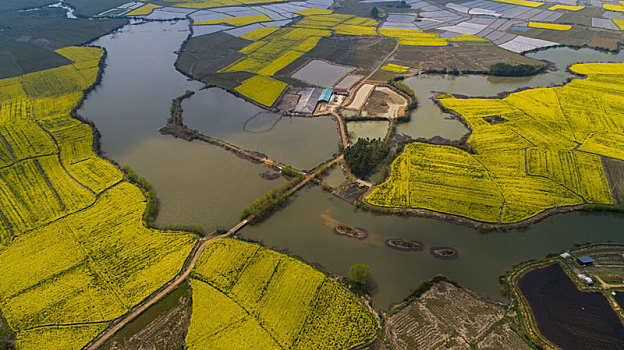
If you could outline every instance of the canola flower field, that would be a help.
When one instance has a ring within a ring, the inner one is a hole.
[[[97,48],[69,47],[56,51],[75,63],[0,81],[0,262],[4,267],[0,273],[0,308],[9,325],[17,334],[16,345],[18,349],[80,349],[112,321],[122,315],[174,277],[178,273],[196,241],[193,235],[181,232],[157,231],[144,226],[142,216],[146,206],[146,199],[140,189],[123,180],[123,174],[112,164],[98,157],[93,150],[93,133],[89,126],[69,116],[83,96],[83,91],[96,82],[103,50]]]
[[[547,29],[554,30],[558,30],[562,31],[569,30],[573,27],[571,25],[559,24],[552,23],[538,22],[529,22],[528,26],[531,28]]]
[[[322,273],[298,260],[251,243],[230,239],[219,239],[208,246],[200,258],[191,275],[191,284],[193,292],[193,308],[190,325],[186,339],[187,346],[192,349],[349,349],[365,343],[373,338],[377,330],[377,321],[360,301]]]
[[[263,13],[262,15],[252,15],[248,16],[234,17],[219,19],[199,21],[194,22],[195,25],[224,24],[228,24],[237,27],[262,22],[272,21],[273,20]]]
[[[219,73],[245,72],[256,74],[258,78],[254,77],[245,81],[235,90],[250,99],[269,107],[273,104],[287,85],[271,78],[277,73],[313,49],[323,37],[329,37],[333,35],[376,35],[376,27],[378,23],[374,20],[348,15],[332,14],[331,10],[313,9],[308,9],[297,12],[303,17],[293,28],[258,28],[240,37],[253,42],[238,51],[245,56],[220,70]],[[257,18],[249,18],[241,17],[227,20],[237,21],[260,20]],[[217,20],[207,24],[214,24],[225,20]],[[238,25],[242,23],[237,22],[228,24]]]
[[[154,9],[156,9],[164,7],[162,6],[149,3],[147,4],[142,6],[136,9],[125,14],[125,16],[139,16],[148,15],[152,13]]]
[[[244,81],[236,90],[238,92],[265,106],[272,106],[282,93],[287,86],[287,84],[269,77],[257,75]]]
[[[256,74],[265,78],[244,82],[235,90],[248,98],[266,106],[271,106],[276,101],[267,96],[281,95],[271,89],[264,94],[258,92],[263,90],[261,83],[267,83],[266,78],[271,78],[280,71],[316,47],[321,38],[338,35],[357,36],[378,36],[377,30],[378,22],[372,19],[343,14],[334,14],[331,10],[315,9],[306,9],[296,13],[303,16],[292,28],[259,28],[245,34],[240,37],[253,42],[239,50],[243,57],[218,71],[220,73],[246,72]],[[420,30],[404,29],[383,29],[379,29],[379,35],[397,38],[401,45],[424,46],[446,46],[450,42],[473,41],[489,41],[480,37],[469,35],[460,35],[450,38],[442,38],[436,33],[426,33]],[[257,16],[251,16],[199,22],[195,24],[207,24],[226,23],[239,26],[266,20]],[[394,71],[400,68],[394,65],[388,65],[382,69]],[[252,83],[260,83],[252,87]],[[400,73],[405,72],[403,68]]]
[[[552,6],[547,10],[555,10],[559,9],[573,11],[577,11],[581,10],[585,8],[585,6],[566,5],[561,4],[557,4],[557,5]]]
[[[603,8],[606,10],[621,12],[624,12],[624,4],[620,5],[608,4],[603,4]]]
[[[388,64],[380,68],[383,70],[385,70],[387,71],[401,74],[409,72],[410,68],[411,67],[392,64]]]
[[[527,0],[493,0],[495,1],[505,3],[522,6],[531,7],[538,7],[544,4],[544,2],[531,1]]]
[[[255,5],[269,3],[285,2],[289,0],[163,0],[174,4],[171,6],[177,7],[197,9],[225,7],[245,5]],[[140,0],[145,1],[147,0]]]
[[[528,219],[548,209],[590,203],[613,204],[613,200],[600,157],[624,159],[624,121],[620,116],[624,106],[624,63],[591,63],[573,65],[570,70],[587,78],[574,80],[562,87],[533,89],[514,93],[503,99],[457,98],[450,95],[440,95],[435,98],[442,106],[460,115],[469,123],[472,130],[468,144],[475,153],[469,153],[454,147],[419,143],[410,144],[392,165],[392,174],[386,182],[376,187],[366,200],[369,204],[383,207],[418,208],[456,215],[487,223],[513,223]]]

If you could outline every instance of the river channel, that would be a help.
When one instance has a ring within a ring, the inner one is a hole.
[[[159,224],[200,224],[207,230],[230,227],[237,223],[242,209],[261,195],[279,184],[281,180],[268,181],[259,176],[268,169],[249,162],[219,148],[200,142],[188,142],[161,135],[157,130],[165,124],[168,117],[172,99],[182,94],[188,89],[196,91],[202,87],[202,83],[190,81],[174,69],[175,52],[188,34],[188,23],[184,21],[174,22],[153,22],[126,26],[116,33],[102,37],[93,44],[107,49],[106,67],[100,85],[90,93],[78,113],[85,118],[94,121],[102,136],[101,143],[106,156],[120,164],[132,167],[136,173],[148,179],[157,192],[160,202]]]
[[[188,89],[196,91],[196,95],[184,102],[184,123],[209,135],[267,155],[302,169],[310,169],[337,151],[338,135],[335,122],[329,118],[289,118],[265,112],[241,99],[216,88],[201,90],[202,84],[188,80],[174,69],[175,52],[188,34],[187,22],[174,22],[157,22],[126,26],[116,33],[102,37],[93,44],[107,48],[106,68],[101,83],[88,97],[78,113],[94,122],[102,135],[102,148],[108,157],[122,165],[128,165],[151,182],[158,194],[161,206],[158,222],[165,224],[201,224],[208,230],[230,226],[238,221],[240,210],[261,195],[281,183],[281,179],[269,181],[260,176],[266,169],[213,146],[198,142],[188,142],[159,134],[158,130],[168,117],[171,100]],[[432,219],[413,217],[381,216],[361,211],[316,187],[306,188],[294,196],[290,204],[263,223],[242,229],[242,236],[300,256],[332,273],[344,275],[353,263],[366,263],[372,268],[371,290],[376,308],[385,309],[393,302],[398,302],[422,281],[437,274],[443,274],[484,295],[502,299],[497,277],[517,263],[568,248],[576,242],[621,240],[624,230],[624,217],[613,215],[592,215],[577,213],[554,216],[521,231],[481,233],[473,229]],[[564,47],[531,54],[533,58],[550,59],[559,64],[560,70],[530,78],[423,76],[405,80],[417,91],[420,103],[410,123],[399,126],[399,132],[416,137],[433,137],[459,138],[467,131],[457,120],[448,120],[428,99],[432,90],[477,96],[491,95],[524,87],[547,86],[564,82],[569,76],[564,69],[572,61],[624,61],[624,54],[612,55],[584,49],[572,52]],[[345,224],[365,228],[370,234],[362,241],[335,235],[331,227],[325,225],[328,217]],[[388,238],[403,238],[421,241],[425,245],[422,252],[404,252],[391,249],[383,243]],[[431,256],[429,249],[435,246],[450,246],[459,251],[457,260],[442,260]],[[376,131],[354,126],[353,134],[381,135]],[[336,168],[330,173],[332,185],[338,184],[343,177]]]

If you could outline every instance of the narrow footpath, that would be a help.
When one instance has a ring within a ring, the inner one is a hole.
[[[242,228],[248,223],[247,219],[243,220],[224,234],[207,239],[202,239],[198,242],[199,246],[194,251],[186,267],[171,281],[162,289],[148,298],[129,313],[122,317],[115,323],[104,331],[83,349],[88,350],[94,350],[100,347],[115,334],[125,326],[136,318],[150,307],[158,302],[181,285],[188,277],[196,264],[200,256],[209,243],[215,240],[228,237],[232,235]]]

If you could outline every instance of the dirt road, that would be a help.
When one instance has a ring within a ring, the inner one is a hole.
[[[341,140],[343,146],[343,150],[347,148],[349,143],[348,141],[348,137],[347,137],[343,118],[334,111],[329,112],[335,117],[339,125],[340,134]]]
[[[168,283],[166,287],[155,294],[149,297],[140,305],[124,316],[110,327],[105,330],[89,344],[83,349],[88,350],[94,350],[100,347],[109,339],[126,325],[133,320],[150,307],[158,302],[174,290],[186,280],[197,262],[201,254],[209,243],[217,239],[231,236],[247,224],[248,221],[245,219],[225,233],[221,235],[213,237],[209,239],[203,239],[198,247],[194,252],[189,262],[182,272],[176,276],[173,280]]]

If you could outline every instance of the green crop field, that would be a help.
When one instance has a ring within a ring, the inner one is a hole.
[[[193,310],[186,342],[189,349],[349,349],[365,343],[374,337],[377,330],[377,321],[360,301],[322,273],[298,260],[253,244],[230,239],[221,239],[209,244],[192,273],[191,285],[193,290]]]
[[[600,157],[624,159],[623,144],[624,120],[618,117],[624,108],[624,64],[591,63],[571,66],[571,71],[588,77],[574,80],[562,87],[534,89],[513,93],[502,99],[462,99],[447,95],[440,95],[435,99],[444,107],[462,116],[470,125],[473,131],[467,143],[476,152],[472,154],[453,147],[414,143],[408,146],[405,152],[394,161],[391,178],[374,190],[365,200],[372,205],[387,207],[420,208],[461,216],[488,223],[512,223],[528,219],[548,209],[587,203],[614,204]],[[491,117],[495,117],[501,122],[491,123]]]
[[[83,96],[83,91],[95,83],[103,50],[96,48],[71,47],[57,50],[58,54],[74,63],[67,65],[0,81],[0,262],[4,267],[0,273],[0,308],[9,325],[17,334],[16,346],[22,349],[79,349],[116,318],[122,315],[176,275],[195,243],[194,235],[180,232],[160,232],[145,227],[141,219],[147,202],[141,190],[125,181],[120,170],[94,154],[92,128],[68,116]]]

